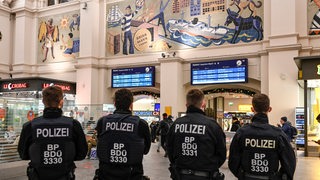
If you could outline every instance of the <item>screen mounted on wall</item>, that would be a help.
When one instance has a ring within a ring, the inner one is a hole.
[[[246,59],[237,59],[237,60],[215,61],[212,62],[194,63],[191,64],[191,84],[194,85],[217,84],[228,83],[243,83],[247,82],[248,78],[248,60]]]
[[[155,85],[155,67],[153,66],[148,66],[146,67],[125,68],[119,69],[112,69],[112,88],[121,88],[140,87],[154,87]]]

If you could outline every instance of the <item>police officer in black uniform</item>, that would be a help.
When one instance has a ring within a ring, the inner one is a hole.
[[[268,96],[264,94],[256,94],[252,100],[252,110],[255,114],[252,119],[252,123],[241,128],[237,131],[232,141],[230,148],[229,162],[228,162],[231,172],[239,179],[244,180],[271,179],[269,180],[285,179],[292,180],[293,178],[296,165],[296,158],[293,150],[284,132],[279,128],[268,124],[268,118],[267,114],[273,109],[270,106],[270,101]],[[279,169],[279,163],[280,162],[281,166]]]
[[[99,119],[96,128],[98,137],[97,152],[99,160],[99,168],[96,172],[97,179],[102,180],[141,180],[143,176],[143,167],[142,163],[143,155],[148,153],[151,145],[150,133],[148,125],[146,121],[141,119],[137,116],[132,116],[133,94],[127,89],[120,89],[115,92],[114,102],[116,109],[114,114],[103,117]]]
[[[221,166],[222,166],[226,159],[226,138],[222,129],[215,120],[206,116],[205,115],[202,109],[205,105],[204,100],[204,95],[202,91],[197,89],[192,89],[186,94],[187,108],[186,116],[178,118],[176,120],[171,127],[168,134],[167,147],[168,156],[171,164],[169,169],[171,173],[171,178],[175,180],[203,180],[224,179],[224,175],[218,171]]]
[[[43,115],[32,120],[24,124],[22,130],[18,147],[18,151],[22,160],[31,160],[27,172],[29,180],[68,180],[75,179],[74,172],[76,167],[73,161],[85,159],[87,151],[87,145],[84,133],[79,122],[69,117],[62,116],[63,96],[63,92],[61,88],[57,86],[51,86],[46,88],[42,91],[43,99],[43,103],[45,107]]]

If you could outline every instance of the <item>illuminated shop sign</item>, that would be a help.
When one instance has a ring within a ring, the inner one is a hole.
[[[71,86],[69,85],[65,85],[50,83],[43,83],[42,86],[43,89],[48,87],[51,86],[56,86],[60,87],[63,91],[70,91],[71,90]]]
[[[151,111],[135,111],[132,113],[136,116],[159,116],[159,112]]]
[[[320,75],[320,64],[318,65],[317,66],[317,74]]]
[[[8,90],[21,89],[28,88],[29,86],[29,84],[27,83],[5,83],[7,84],[3,84],[3,89]]]

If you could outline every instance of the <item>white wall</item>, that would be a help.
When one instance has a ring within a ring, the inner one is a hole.
[[[0,30],[2,34],[2,39],[0,42],[0,77],[3,78],[3,79],[8,77],[8,73],[9,69],[8,65],[11,57],[10,56],[12,39],[11,32],[11,28],[10,13],[7,8],[3,7],[0,6],[0,18],[1,26]]]

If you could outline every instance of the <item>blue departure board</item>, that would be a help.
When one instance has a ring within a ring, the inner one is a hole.
[[[149,66],[147,67],[126,68],[118,69],[112,69],[112,88],[121,88],[140,87],[151,87],[155,86],[155,67],[153,66]]]
[[[248,78],[248,60],[246,59],[237,59],[237,60],[215,61],[211,62],[197,63],[192,63],[191,66],[191,84],[194,85],[217,84],[228,83],[242,83],[247,82]]]

